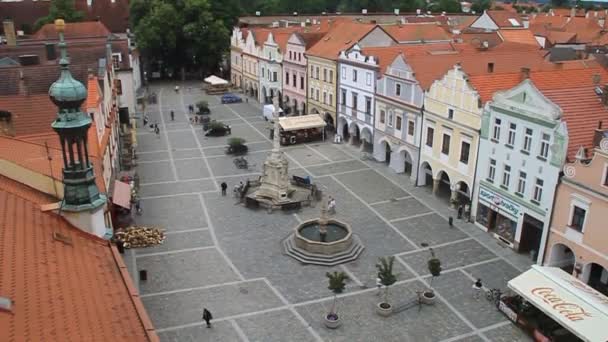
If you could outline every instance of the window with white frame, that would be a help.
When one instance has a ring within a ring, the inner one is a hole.
[[[357,82],[357,70],[353,70],[353,82]]]
[[[320,92],[319,89],[316,89],[316,101],[319,101],[320,95],[319,97]]]
[[[261,70],[262,70],[262,74],[261,72],[263,79],[265,76],[265,69],[263,66]]]
[[[550,140],[550,135],[546,133],[542,133],[541,138],[541,143],[539,152],[539,156],[545,159],[548,157]]]
[[[487,180],[491,182],[494,182],[496,171],[496,160],[492,159],[490,159],[488,172],[488,176]]]
[[[311,78],[313,77],[314,73],[314,67],[312,64],[310,67],[310,74]]]
[[[293,59],[293,54],[291,50],[289,52],[289,58],[290,60]]]
[[[400,96],[401,94],[401,84],[397,83],[395,85],[395,94],[396,96]]]
[[[448,119],[452,120],[454,116],[454,109],[450,108],[448,108]]]
[[[323,81],[327,82],[327,69],[324,68],[323,71]]]
[[[525,128],[525,133],[523,147],[523,151],[525,151],[529,153],[531,149],[533,133],[533,130],[529,128]]]
[[[273,80],[271,81],[276,82],[278,81],[278,74],[275,70],[275,72],[273,72]]]
[[[120,64],[122,61],[122,57],[121,53],[112,53],[112,61],[114,69],[120,69]]]
[[[379,119],[380,123],[384,124],[386,119],[386,114],[385,110],[380,110],[380,117]]]
[[[328,103],[329,105],[333,105],[333,95],[334,94],[330,93],[328,95]]]
[[[504,168],[503,172],[502,185],[503,186],[508,188],[510,183],[511,168],[509,165],[505,165]]]
[[[400,131],[402,126],[402,117],[399,115],[397,115],[396,118],[395,129]]]
[[[352,95],[352,110],[355,112],[357,109],[358,98],[358,94],[353,92]]]
[[[346,72],[346,68],[344,67],[342,67],[342,79],[346,79],[347,77]]]
[[[393,124],[394,114],[392,110],[389,110],[388,115],[388,125],[389,127],[393,127]]]
[[[544,180],[537,178],[536,181],[534,188],[533,199],[534,201],[539,202],[542,200],[542,196]]]
[[[290,78],[289,76],[289,72],[286,72],[285,75],[285,84],[288,85],[289,85]]]
[[[310,89],[310,98],[313,99],[314,99],[314,93],[315,95],[314,89],[312,86]]]
[[[302,75],[300,78],[300,89],[303,90],[304,90],[304,78]]]
[[[574,204],[573,203],[571,210],[571,215],[569,225],[569,227],[579,232],[583,231],[584,224],[586,216],[587,210],[578,206]]]
[[[446,134],[444,132],[443,136],[441,153],[447,155],[449,155],[450,150],[451,136],[452,135]]]
[[[426,144],[428,147],[432,147],[433,146],[434,134],[434,128],[432,127],[427,127],[426,142]]]
[[[371,115],[372,101],[370,97],[365,97],[365,112],[367,115]]]
[[[415,126],[415,125],[414,121],[408,120],[408,135],[410,136],[414,136]]]
[[[519,174],[518,184],[517,189],[517,193],[521,195],[523,195],[525,192],[526,184],[526,180],[527,176],[526,172],[520,171]]]
[[[366,75],[366,84],[367,86],[371,86],[372,82],[372,74],[369,72],[367,72]]]
[[[346,105],[346,101],[347,101],[346,99],[347,95],[345,94],[347,94],[345,89],[341,88],[341,103],[342,105]]]
[[[293,76],[292,81],[293,81],[292,85],[294,88],[297,87],[297,76],[294,71],[294,75],[293,73],[292,78]]]
[[[327,92],[325,91],[323,91],[323,103],[326,104],[327,102]]]
[[[317,65],[315,72],[316,70],[316,79],[319,80],[320,69]]]
[[[500,133],[501,123],[501,119],[497,118],[496,117],[493,127],[493,132],[492,139],[498,141],[500,138]]]
[[[460,158],[460,162],[464,164],[468,164],[470,152],[470,143],[467,141],[462,141],[461,143]]]
[[[509,131],[507,145],[512,146],[514,145],[516,137],[516,124],[514,123],[510,123],[509,126]]]
[[[328,82],[331,84],[333,84],[333,70],[329,70],[329,78]]]

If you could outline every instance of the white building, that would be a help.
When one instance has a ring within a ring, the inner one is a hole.
[[[386,69],[377,82],[375,97],[376,102],[375,106],[374,159],[387,163],[395,172],[408,174],[412,182],[416,182],[417,177],[422,121],[422,111],[424,91],[416,79],[413,70],[407,63],[402,54],[399,54]]]
[[[111,54],[113,68],[118,81],[117,88],[117,105],[121,112],[121,118],[125,119],[138,113],[137,102],[137,93],[141,94],[142,82],[139,56],[139,52],[131,46],[130,38],[112,42],[112,56]]]
[[[546,231],[550,220],[556,186],[567,151],[568,135],[566,125],[562,118],[562,109],[542,94],[530,80],[526,79],[510,90],[496,93],[491,102],[486,103],[483,112],[479,156],[476,179],[477,183],[472,210],[476,215],[476,224],[484,230],[492,232],[496,238],[520,252],[537,252],[542,249],[543,231]]]
[[[374,104],[376,79],[380,71],[377,59],[371,55],[365,55],[357,43],[349,50],[340,52],[338,60],[338,87],[340,99],[338,106],[338,134],[342,134],[344,141],[349,140],[351,144],[361,145],[362,150],[371,151],[373,147],[374,117],[375,102]],[[323,92],[322,96],[324,104],[328,94]],[[327,99],[331,103],[332,99]]]
[[[275,39],[275,32],[270,32],[261,49],[259,57],[259,85],[260,93],[259,101],[262,103],[272,103],[272,99],[276,96],[278,96],[282,103],[282,66],[283,56],[280,50],[278,42]]]

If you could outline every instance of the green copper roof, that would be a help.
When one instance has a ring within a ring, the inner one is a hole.
[[[61,41],[59,44],[62,56],[60,60],[61,70],[60,78],[52,84],[49,90],[49,95],[51,99],[60,109],[66,108],[79,108],[82,103],[87,98],[87,91],[84,85],[80,82],[73,78],[69,70],[69,60],[67,55],[65,42]]]

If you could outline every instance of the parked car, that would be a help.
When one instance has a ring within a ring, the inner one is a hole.
[[[227,93],[223,95],[222,94],[221,102],[222,104],[231,103],[238,103],[242,102],[242,99],[237,95],[231,93]]]

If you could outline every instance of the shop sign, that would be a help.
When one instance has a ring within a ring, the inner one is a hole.
[[[497,194],[484,188],[485,187],[480,187],[479,197],[485,201],[490,203],[501,210],[508,213],[513,216],[517,218],[520,212],[520,206],[509,200],[500,196]]]
[[[586,317],[593,317],[592,314],[587,312],[578,304],[569,302],[560,297],[558,293],[556,293],[554,288],[549,287],[540,287],[536,288],[533,288],[530,292],[535,296],[540,298],[541,300],[570,321],[580,321],[585,320]]]

